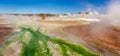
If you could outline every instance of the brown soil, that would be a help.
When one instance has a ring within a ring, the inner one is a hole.
[[[2,41],[6,41],[4,40],[10,37],[10,34],[11,36],[14,32],[15,34],[14,28],[11,27],[7,25],[0,25],[0,44],[4,42]]]
[[[100,30],[98,31],[100,32],[95,31],[93,34],[91,31],[91,26],[95,24],[95,23],[92,24],[85,25],[79,26],[71,26],[64,28],[64,31],[79,37],[82,37],[83,40],[87,41],[88,44],[96,48],[99,52],[97,53],[101,53],[106,56],[107,56],[107,55],[109,56],[116,56],[120,55],[120,44],[119,46],[120,42],[120,30],[117,30],[119,29],[112,26],[107,27]],[[107,54],[108,55],[105,54],[105,53],[106,52],[110,52],[109,55]],[[114,55],[112,55],[113,52]],[[105,49],[107,50],[104,50]]]

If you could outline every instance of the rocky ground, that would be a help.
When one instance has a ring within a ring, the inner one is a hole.
[[[85,21],[78,20],[72,21],[68,21],[70,20],[66,21],[62,20],[63,21],[59,20],[30,20],[26,21],[23,21],[19,23],[26,24],[35,26],[39,26],[42,32],[49,35],[54,36],[60,37],[68,41],[75,43],[81,44],[88,48],[90,50],[95,52],[99,54],[101,54],[101,56],[119,56],[120,54],[119,50],[120,52],[119,40],[120,32],[117,28],[110,26],[105,29],[101,30],[101,31],[100,35],[99,32],[95,32],[98,34],[92,34],[90,31],[91,25],[93,25],[96,23],[92,23]],[[0,43],[2,43],[6,38],[7,40],[7,37],[13,34],[14,33],[15,33],[13,28],[5,26],[3,27],[2,25],[0,28],[1,31],[0,32],[1,33],[3,34],[0,34]],[[11,46],[12,45],[8,46],[11,47]]]

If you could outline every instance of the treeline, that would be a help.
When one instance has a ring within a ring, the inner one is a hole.
[[[57,16],[56,14],[9,14],[12,15],[17,15],[15,16],[19,15],[28,16],[42,16],[40,17],[47,16],[45,17]]]

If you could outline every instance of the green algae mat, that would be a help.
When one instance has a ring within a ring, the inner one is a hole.
[[[6,48],[8,48],[9,45],[13,42],[17,42],[22,45],[21,48],[20,54],[19,52],[18,55],[21,56],[99,56],[99,55],[90,51],[83,46],[79,44],[75,44],[64,40],[58,37],[50,36],[49,36],[45,34],[41,33],[39,29],[34,29],[31,27],[27,28],[23,27],[21,27],[21,31],[17,34],[11,39],[6,42],[1,48],[0,46],[0,56],[6,56],[2,54],[5,54],[3,53]],[[10,53],[9,55],[11,55]]]

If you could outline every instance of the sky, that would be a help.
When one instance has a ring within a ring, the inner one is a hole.
[[[110,0],[0,0],[0,13],[13,13],[22,14],[31,13],[35,14],[42,13],[50,13],[57,14],[70,13],[74,13],[83,12],[89,9],[89,8],[93,8],[95,10],[103,10],[103,12],[107,4]]]

